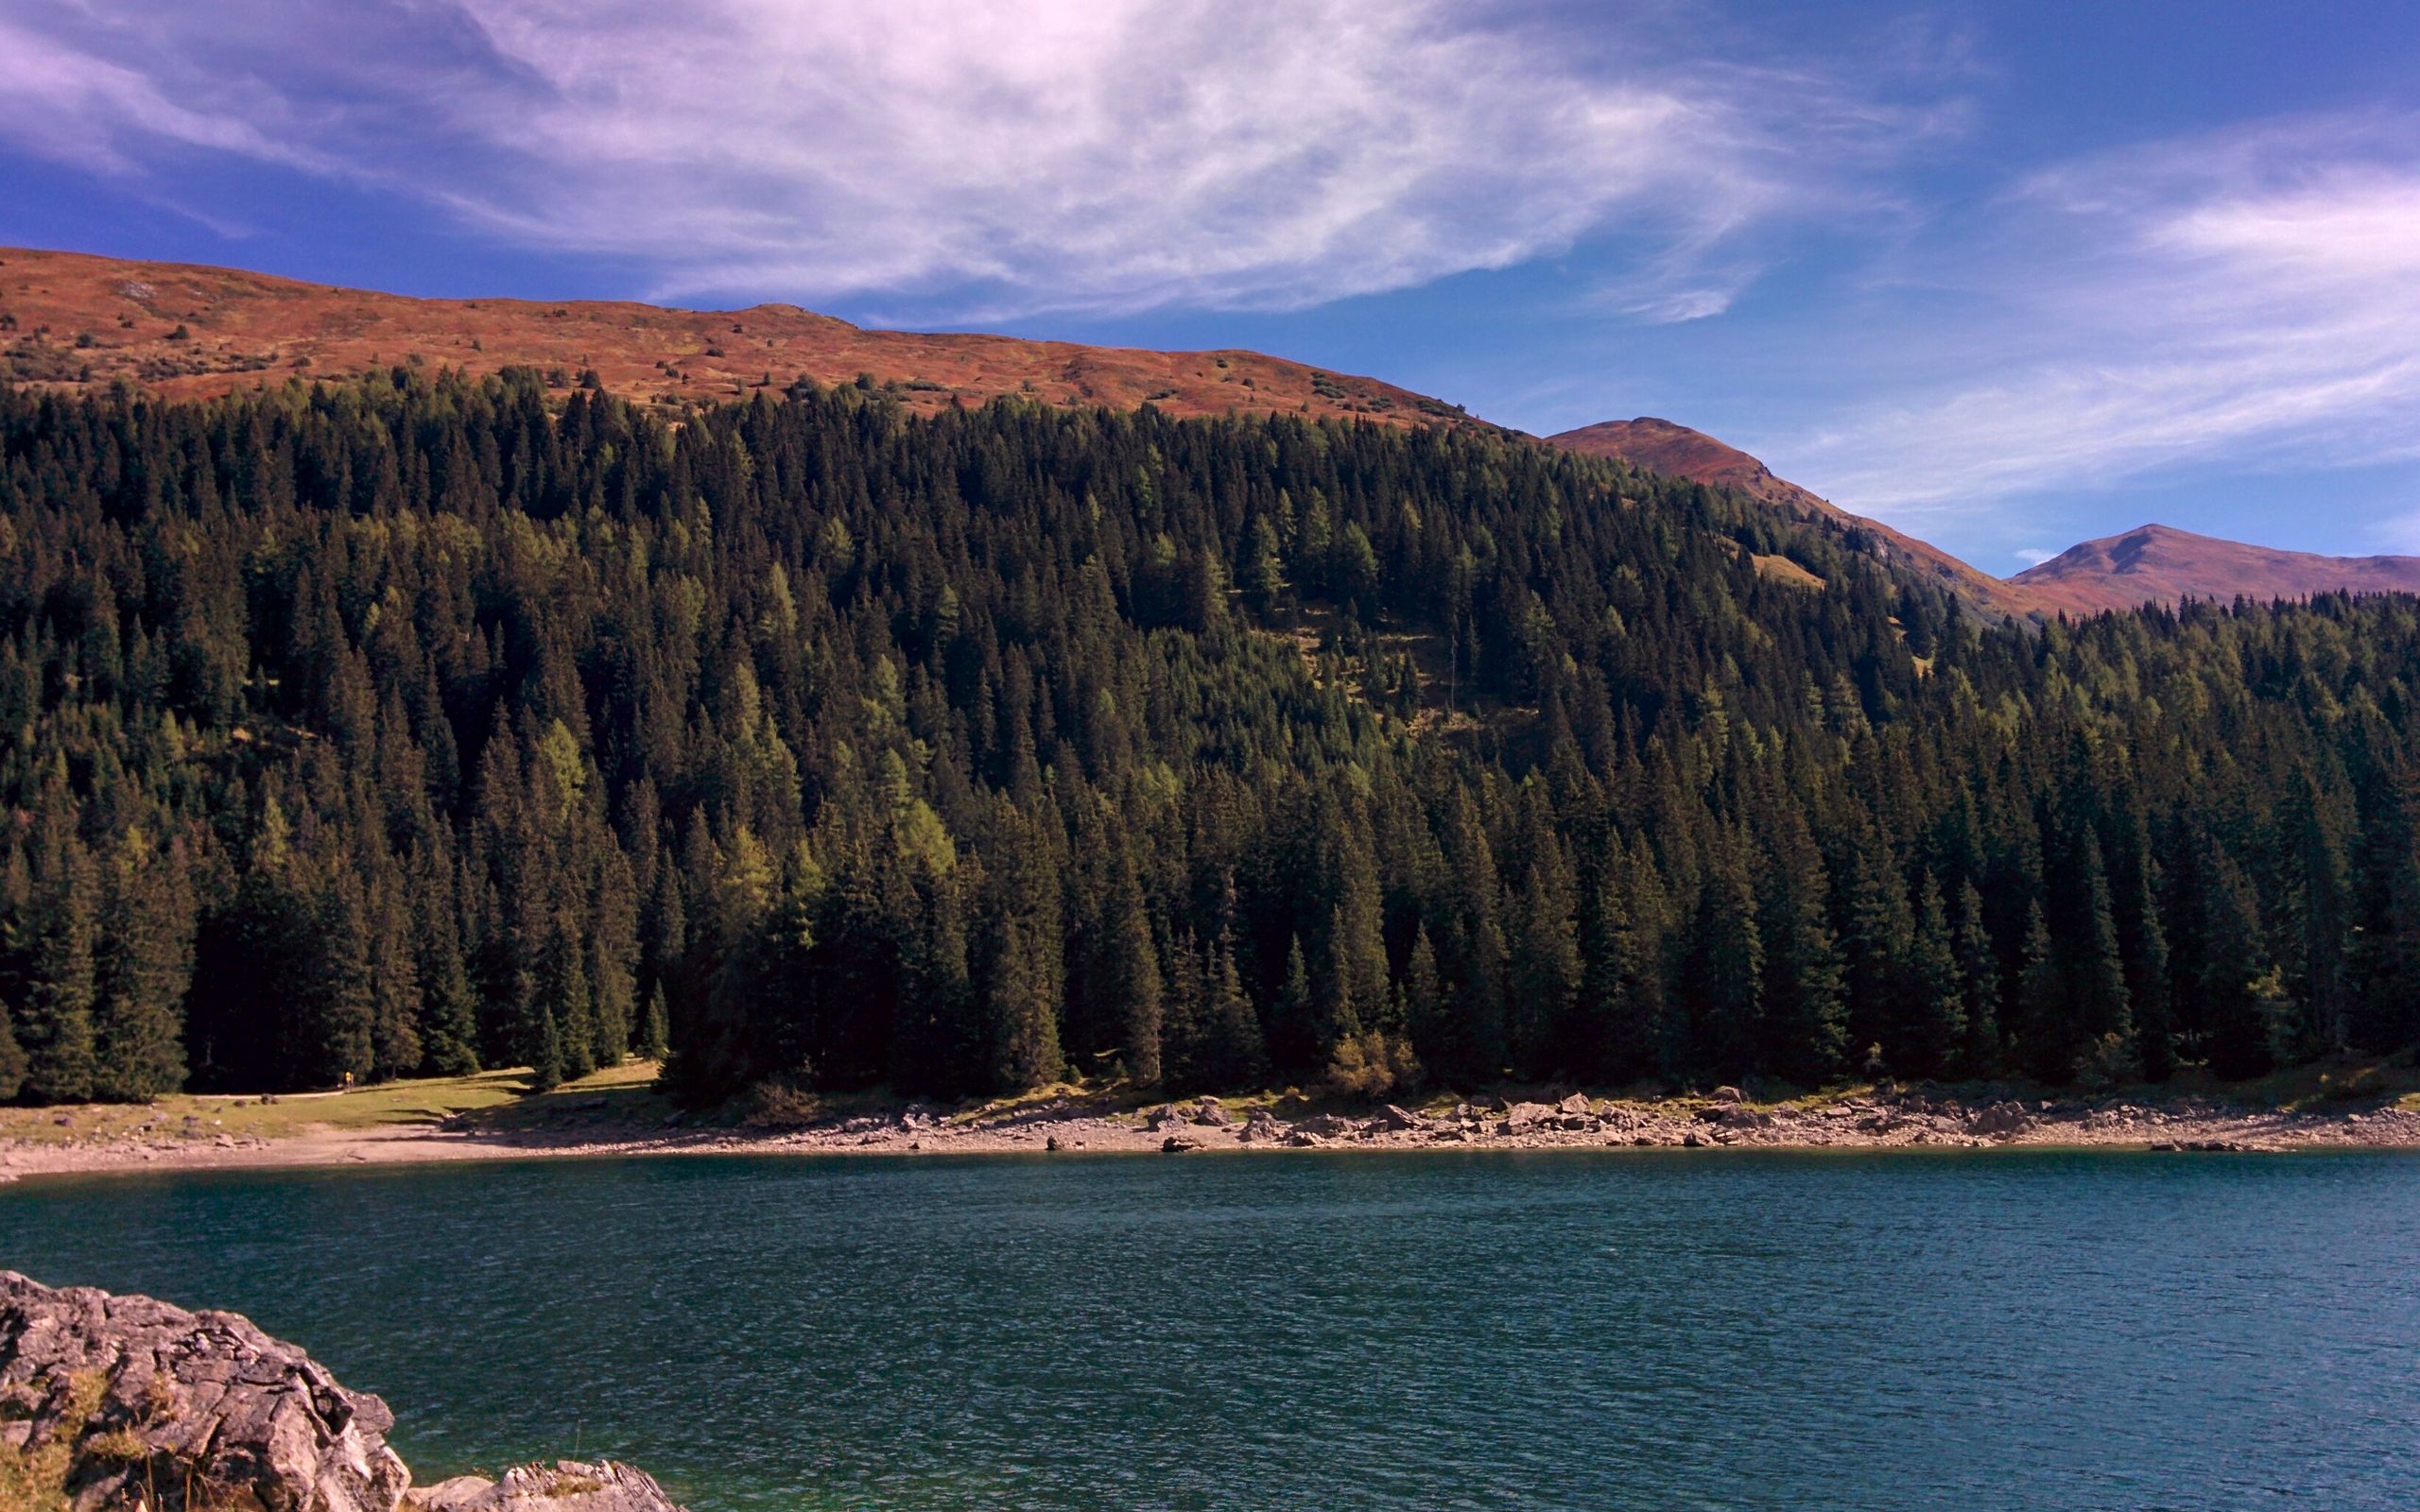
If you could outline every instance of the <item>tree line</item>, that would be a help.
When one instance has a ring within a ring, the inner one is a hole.
[[[2420,602],[2401,595],[2155,610],[2036,627],[1986,623],[1840,529],[1511,437],[1285,417],[1194,420],[1008,402],[912,419],[876,393],[803,386],[722,407],[666,413],[516,373],[478,381],[400,369],[359,382],[186,403],[0,391],[0,1094],[43,1103],[531,1066],[543,1086],[638,1053],[700,1101],[769,1081],[952,1094],[1017,1091],[1080,1074],[1186,1091],[1324,1080],[1371,1093],[1417,1083],[2003,1076],[2104,1083],[2204,1067],[2224,1076],[2420,1038],[2420,779],[2411,726]]]

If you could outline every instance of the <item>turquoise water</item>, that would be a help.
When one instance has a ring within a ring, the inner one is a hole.
[[[796,1507],[959,1508],[2410,1507],[2420,1503],[2420,1160],[2391,1155],[2256,1157],[2000,1153],[1864,1156],[1610,1153],[1265,1159],[659,1160],[33,1181],[0,1190],[0,1263],[55,1283],[87,1282],[244,1311],[398,1408],[397,1445],[422,1480],[576,1449],[645,1465],[702,1512]]]

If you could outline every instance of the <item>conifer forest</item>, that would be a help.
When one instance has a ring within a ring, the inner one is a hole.
[[[1322,1083],[1376,1096],[1399,1087],[2003,1077],[2102,1086],[2203,1068],[2224,1078],[2420,1038],[2420,599],[2336,595],[2001,624],[1841,527],[1483,429],[1050,407],[1011,400],[916,419],[873,387],[769,389],[719,408],[645,406],[523,372],[478,380],[405,370],[196,403],[0,391],[0,1093],[29,1103],[145,1099],[174,1089],[264,1091],[527,1065],[541,1087],[640,1054],[696,1103],[772,1082],[956,1097],[1089,1076],[1181,1092]]]

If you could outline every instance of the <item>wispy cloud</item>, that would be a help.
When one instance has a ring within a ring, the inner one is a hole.
[[[194,109],[176,101],[144,72],[80,50],[11,19],[7,6],[0,6],[0,136],[37,155],[113,175],[135,173],[141,154],[163,145],[235,153],[262,159],[291,159],[299,156],[240,118]]]
[[[2007,198],[1982,235],[1937,252],[1959,268],[1940,281],[1964,302],[1915,341],[1901,323],[1880,335],[1911,353],[1898,385],[1884,379],[1787,450],[1808,481],[1847,505],[1910,520],[1971,513],[2012,496],[2109,486],[2183,464],[2223,461],[2243,467],[2344,466],[2420,456],[2420,120],[2342,118],[2273,124],[2079,163],[2032,178]]]
[[[884,293],[946,296],[958,308],[1122,310],[1166,305],[1288,309],[1552,255],[1617,226],[1636,270],[1617,306],[1645,320],[1692,319],[1721,310],[1760,266],[1750,238],[1808,206],[1908,134],[1908,112],[1878,108],[1831,79],[1693,60],[1665,7],[1553,35],[1514,15],[1435,0],[1040,0],[1017,6],[893,0],[877,10],[768,0],[310,0],[127,1],[105,26],[80,8],[0,0],[0,136],[110,171],[132,171],[159,143],[282,158],[407,188],[512,243],[628,258],[654,270],[658,296],[785,288],[804,299]],[[270,100],[228,98],[231,78]]]

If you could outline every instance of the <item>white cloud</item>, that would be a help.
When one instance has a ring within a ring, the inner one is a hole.
[[[135,152],[157,142],[280,160],[294,156],[241,119],[194,110],[173,101],[144,73],[87,54],[13,22],[0,5],[0,136],[40,156],[118,175],[136,170]]]
[[[2222,460],[2243,468],[2355,465],[2420,456],[2420,122],[2332,120],[2271,125],[2069,165],[2033,180],[2007,199],[1985,238],[1943,252],[1964,266],[1942,283],[1965,298],[1963,309],[1912,341],[1904,326],[1883,335],[1916,355],[1897,385],[1885,380],[1783,455],[1828,497],[1903,520],[1970,514],[2014,495],[2100,488],[2181,465]]]
[[[0,0],[0,20],[29,47],[1,78],[0,134],[54,152],[97,142],[96,165],[123,167],[145,137],[293,159],[416,191],[510,242],[629,258],[653,270],[658,296],[782,288],[804,300],[879,293],[943,294],[959,308],[1295,307],[1553,255],[1611,227],[1637,245],[1638,279],[1625,307],[1643,319],[1691,319],[1720,311],[1755,267],[1745,240],[1811,205],[1909,134],[1911,115],[1871,106],[1819,77],[1693,63],[1662,7],[1559,35],[1441,0],[1035,0],[1014,6],[894,0],[873,9],[774,0],[313,0],[128,1],[104,23],[81,8]],[[213,112],[233,78],[269,93],[267,112]],[[302,141],[244,124],[266,113]]]
[[[2061,554],[2055,550],[2034,547],[2017,549],[2014,554],[2015,558],[2029,567],[2038,565]]]

